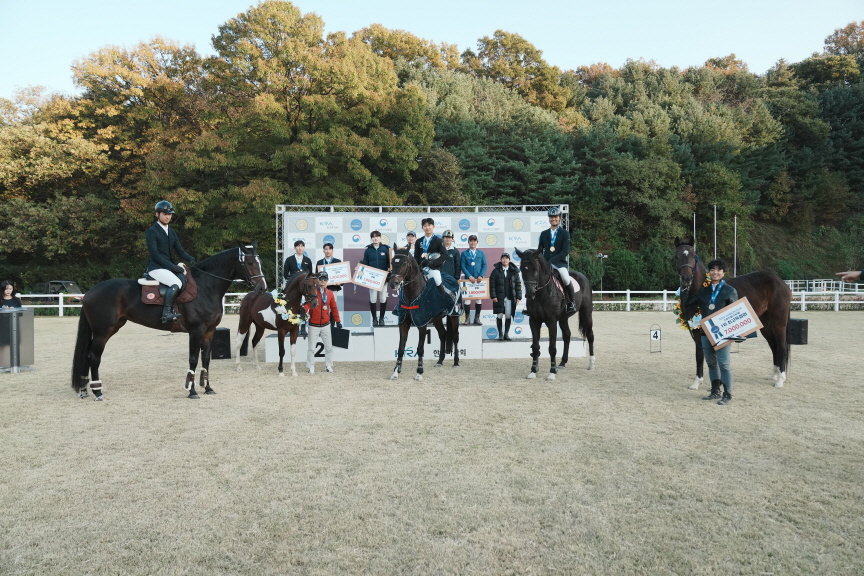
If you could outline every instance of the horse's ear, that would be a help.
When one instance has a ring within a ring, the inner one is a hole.
[[[523,255],[523,252],[518,249],[519,248],[514,247],[514,253],[521,259]]]

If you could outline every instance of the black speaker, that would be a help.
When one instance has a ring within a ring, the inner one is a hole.
[[[808,341],[808,319],[790,319],[790,344],[802,345],[806,345]]]
[[[211,344],[211,359],[231,359],[231,354],[230,329],[223,327],[217,327],[214,334]]]

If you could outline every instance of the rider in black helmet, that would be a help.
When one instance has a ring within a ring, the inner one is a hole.
[[[181,316],[172,310],[174,301],[183,283],[179,275],[185,274],[186,270],[172,259],[172,251],[190,265],[195,264],[195,258],[185,251],[176,232],[168,227],[175,212],[173,205],[167,201],[163,200],[156,203],[154,209],[156,220],[146,231],[145,236],[150,259],[147,265],[146,271],[149,276],[168,287],[164,300],[161,322],[166,323],[174,321]]]
[[[550,228],[541,232],[539,240],[538,250],[542,252],[546,260],[558,273],[562,283],[567,291],[567,314],[571,315],[576,312],[575,303],[575,292],[579,289],[577,284],[570,277],[567,260],[570,248],[570,239],[568,231],[560,226],[561,220],[561,211],[559,207],[553,206],[547,212]]]

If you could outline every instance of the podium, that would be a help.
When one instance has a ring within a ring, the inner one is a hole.
[[[34,364],[34,333],[33,310],[25,308],[15,308],[11,309],[0,309],[0,372],[19,373],[22,367],[28,367]]]

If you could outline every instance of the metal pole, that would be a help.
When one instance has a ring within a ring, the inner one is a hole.
[[[733,244],[734,242],[733,261],[733,277],[737,276],[737,214],[734,217],[734,239]]]
[[[696,249],[696,213],[694,210],[693,214],[692,231],[693,229],[694,252]]]
[[[714,235],[713,239],[714,249],[714,259],[717,259],[717,208],[715,203],[714,205]]]

